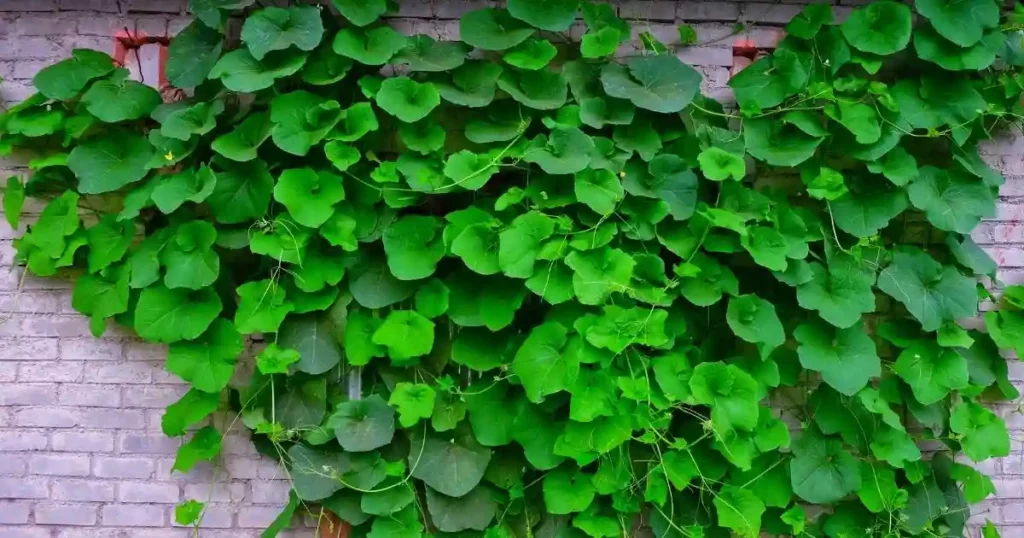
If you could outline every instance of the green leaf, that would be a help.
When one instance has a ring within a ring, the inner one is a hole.
[[[927,26],[916,29],[914,36],[914,42],[915,48],[920,58],[934,63],[949,71],[974,70],[984,69],[993,64],[1000,49],[1005,45],[1007,38],[1005,34],[997,30],[988,31],[981,40],[968,48],[964,48],[949,41],[941,36],[931,27]]]
[[[195,134],[203,135],[213,130],[216,125],[216,117],[224,111],[224,103],[221,99],[209,102],[200,102],[189,104],[182,102],[163,105],[152,112],[152,117],[161,123],[161,133],[164,137],[187,141]]]
[[[237,359],[244,349],[240,334],[229,321],[218,317],[200,337],[192,341],[176,342],[170,344],[166,366],[169,371],[187,381],[198,390],[210,393],[218,393],[226,387],[234,372]]]
[[[225,171],[216,172],[216,181],[213,191],[206,200],[217,223],[236,224],[263,217],[268,212],[274,187],[274,180],[268,171],[267,164],[260,160],[253,160],[249,162],[233,164]]]
[[[361,64],[372,65],[385,65],[397,53],[406,46],[408,38],[397,32],[388,26],[380,26],[368,30],[360,28],[343,28],[335,35],[332,47],[334,52],[342,56],[350,58]]]
[[[89,273],[96,273],[123,259],[129,248],[134,242],[135,229],[131,221],[118,222],[113,215],[105,215],[97,224],[89,228],[86,232],[89,244],[88,263]]]
[[[441,532],[452,533],[465,531],[470,529],[480,531],[487,529],[497,513],[498,506],[491,491],[485,487],[477,487],[462,497],[451,497],[427,488],[425,497],[428,511],[431,517],[431,521]]]
[[[508,11],[510,15],[540,29],[555,32],[567,30],[575,18],[579,4],[579,0],[509,0],[508,5]]]
[[[329,371],[341,362],[342,353],[339,347],[337,329],[326,315],[308,314],[301,316],[290,316],[279,324],[277,343],[281,346],[295,350],[299,353],[300,359],[295,365],[297,370],[315,375]],[[292,304],[286,303],[280,307],[274,303],[282,293],[265,296],[263,307],[272,312],[260,313],[255,319],[267,315],[268,326],[275,321],[282,311],[290,310]]]
[[[495,63],[477,60],[469,60],[463,65],[451,71],[451,78],[436,77],[431,79],[444,100],[454,104],[474,108],[484,107],[491,103],[495,95],[496,83],[502,72],[502,67]]]
[[[895,185],[901,187],[906,185],[918,177],[919,171],[916,159],[902,147],[897,147],[887,153],[880,161],[867,164],[869,171],[876,173],[881,173]]]
[[[383,110],[396,117],[403,122],[412,123],[424,118],[436,107],[440,104],[440,95],[431,83],[418,83],[406,77],[393,77],[384,80],[376,96],[376,102]]]
[[[612,172],[605,170],[585,169],[575,175],[575,191],[577,199],[601,215],[607,215],[613,212],[617,204],[624,196],[623,187],[618,177]]]
[[[222,440],[221,435],[213,426],[206,426],[196,432],[190,440],[179,448],[172,470],[187,473],[200,461],[213,461],[221,451]]]
[[[991,275],[995,273],[998,267],[995,261],[989,256],[987,252],[980,248],[969,235],[963,237],[959,242],[954,234],[948,234],[945,243],[950,250],[957,262],[973,271],[977,274],[987,275]]]
[[[116,71],[106,79],[98,81],[92,84],[82,97],[80,102],[88,112],[104,122],[111,123],[142,118],[149,115],[162,101],[159,93],[153,88],[142,83],[128,79],[128,70],[121,69]]]
[[[754,537],[758,536],[761,530],[761,517],[765,510],[765,504],[749,490],[730,485],[724,485],[715,497],[713,503],[716,507],[719,526],[732,529],[738,536]]]
[[[655,198],[659,198],[668,204],[670,214],[674,220],[687,220],[692,216],[696,205],[697,195],[697,176],[690,170],[688,165],[679,156],[668,154],[662,154],[652,159],[648,165],[648,171],[652,178],[650,189]]]
[[[512,368],[522,383],[528,398],[534,402],[542,402],[545,396],[570,389],[574,384],[579,372],[579,363],[576,357],[561,350],[566,344],[567,330],[557,322],[548,322],[533,328],[513,359]]]
[[[540,251],[542,242],[554,233],[555,224],[550,217],[538,211],[531,211],[515,218],[510,225],[499,233],[498,266],[508,276],[514,278],[528,278],[534,274],[534,264]]]
[[[824,381],[839,392],[848,396],[852,396],[862,389],[872,378],[881,375],[881,363],[876,351],[874,341],[867,335],[860,321],[847,328],[838,329],[816,320],[802,323],[794,332],[794,337],[800,344],[798,351],[801,365],[806,368],[820,372]]]
[[[454,70],[464,64],[470,48],[461,42],[453,41],[437,41],[426,35],[417,35],[409,38],[407,46],[395,56],[391,63],[406,64],[410,71],[431,72],[446,72]]]
[[[499,171],[497,159],[489,154],[476,154],[469,150],[462,150],[448,156],[443,172],[445,176],[452,181],[452,186],[457,186],[469,190],[478,190],[484,187],[489,179]]]
[[[260,145],[270,136],[272,125],[269,114],[263,113],[255,113],[248,116],[230,132],[219,136],[211,143],[211,149],[226,158],[240,162],[251,161],[257,157]]]
[[[972,231],[982,218],[991,217],[995,214],[994,197],[990,188],[977,178],[954,169],[943,170],[930,166],[925,166],[920,169],[920,175],[907,189],[912,204],[924,212],[929,220],[937,229],[967,234]]]
[[[410,444],[409,465],[412,470],[412,476],[423,481],[426,485],[440,493],[450,497],[463,497],[479,484],[490,461],[492,454],[491,450],[482,446],[467,432],[460,432],[452,439],[445,439],[432,434],[425,436],[414,430],[410,434]]]
[[[214,191],[217,180],[216,175],[204,165],[197,170],[184,170],[178,173],[159,176],[152,182],[154,183],[150,197],[152,201],[162,213],[171,214],[186,202],[200,203],[207,199]]]
[[[168,53],[165,70],[168,80],[175,88],[193,88],[204,82],[221,55],[223,44],[223,34],[196,20],[175,35],[168,47]]]
[[[824,504],[836,502],[852,492],[860,488],[862,482],[858,460],[844,448],[843,443],[835,439],[824,438],[812,430],[803,435],[793,446],[795,456],[790,465],[793,491],[801,498],[808,502],[816,504]]]
[[[380,490],[363,494],[360,501],[360,510],[367,514],[382,516],[389,516],[401,510],[415,501],[415,492],[409,485],[395,482]]]
[[[617,354],[622,352],[631,345],[657,347],[665,345],[670,340],[664,331],[668,312],[659,309],[635,308],[624,308],[612,305],[603,307],[603,315],[595,320],[585,331],[586,340],[595,347],[606,348]]]
[[[354,104],[343,111],[341,121],[329,135],[329,139],[345,142],[352,142],[358,140],[370,132],[378,129],[379,125],[370,103],[366,102],[361,102]]]
[[[851,191],[829,203],[837,227],[857,237],[869,237],[875,235],[883,228],[889,225],[890,221],[899,215],[906,209],[908,204],[906,196],[902,190],[878,188],[879,189],[868,189],[858,192]]]
[[[437,124],[428,120],[424,120],[416,123],[404,123],[400,124],[398,129],[400,137],[408,149],[424,154],[429,154],[440,149],[444,146],[446,135],[444,128]],[[358,152],[355,153],[356,160],[358,160]]]
[[[974,461],[978,462],[995,457],[1004,457],[1008,455],[1010,450],[1010,440],[1005,422],[991,411],[973,402],[963,401],[954,407],[950,416],[950,429],[960,436],[959,440],[967,457]]]
[[[365,398],[344,402],[338,405],[333,415],[328,419],[328,423],[333,429],[339,443],[346,452],[367,452],[375,450],[390,443],[395,433],[394,417],[395,411],[376,393]]]
[[[875,297],[871,287],[875,281],[873,274],[864,270],[856,260],[847,255],[838,255],[831,258],[828,270],[818,263],[809,264],[809,279],[797,287],[797,299],[800,306],[805,309],[816,310],[825,321],[839,328],[843,329],[853,326],[860,320],[862,315],[875,311]]]
[[[344,17],[357,26],[366,26],[374,22],[388,10],[387,0],[333,0],[333,4]]]
[[[876,107],[862,103],[855,103],[840,101],[836,111],[833,115],[844,127],[854,135],[857,143],[862,144],[871,144],[877,142],[881,136],[881,128]]]
[[[929,331],[937,330],[943,321],[973,317],[977,312],[977,293],[974,281],[963,275],[953,267],[941,265],[924,252],[916,248],[908,247],[894,253],[892,263],[882,271],[878,279],[878,288],[906,306],[907,310],[921,323],[924,330]]]
[[[983,39],[983,34],[986,30],[998,27],[999,21],[999,9],[997,3],[991,0],[979,0],[975,2],[966,3],[949,0],[922,0],[915,3],[915,7],[922,16],[928,19],[932,26],[944,37],[961,47],[970,47]]]
[[[196,339],[202,335],[221,311],[222,307],[221,300],[212,288],[204,288],[196,290],[180,289],[169,289],[159,284],[143,290],[135,307],[134,328],[141,338],[151,341],[165,343]]]
[[[574,174],[586,169],[590,161],[590,156],[595,147],[592,139],[577,128],[552,130],[550,137],[542,134],[534,138],[526,149],[523,158],[526,162],[535,163],[548,174]]]
[[[287,374],[289,370],[289,366],[299,361],[301,356],[297,350],[279,347],[276,343],[271,343],[260,352],[256,359],[257,367],[260,373],[266,375],[275,374]]]
[[[422,418],[430,418],[434,411],[436,393],[429,385],[400,382],[396,385],[389,399],[388,403],[397,409],[399,416],[399,421],[403,428],[409,428],[417,423]]]
[[[46,67],[40,70],[33,79],[33,84],[42,95],[55,100],[69,100],[78,95],[91,81],[114,71],[115,66],[111,57],[104,53],[89,49],[73,49],[69,58]]]
[[[270,333],[277,332],[283,320],[295,307],[286,300],[285,290],[274,281],[265,278],[265,280],[248,282],[237,288],[236,292],[240,299],[234,318],[234,322],[239,332],[246,334],[261,332]]]
[[[591,476],[578,471],[573,471],[564,467],[550,472],[545,475],[542,484],[545,507],[550,514],[570,514],[584,511],[594,499],[596,492],[591,480]]]
[[[293,488],[289,493],[289,501],[275,519],[271,522],[260,536],[260,538],[274,538],[280,532],[291,526],[297,509],[300,503],[300,498]]]
[[[530,70],[537,70],[545,67],[557,55],[557,50],[549,41],[537,39],[529,39],[506,51],[503,56],[503,60],[510,65],[521,69]]]
[[[788,48],[780,48],[771,56],[760,59],[736,74],[728,83],[734,91],[737,101],[744,110],[758,110],[770,108],[779,105],[787,98],[800,92],[807,83],[810,70],[811,58],[805,53],[798,53]]]
[[[884,0],[854,9],[841,26],[842,33],[851,46],[861,51],[886,56],[904,49],[908,45],[911,34],[911,10],[908,6],[892,1]]]
[[[321,41],[324,31],[319,10],[316,6],[294,6],[287,8],[269,7],[257,11],[247,16],[241,30],[240,38],[256,60],[262,60],[269,52],[286,49],[293,46],[304,51],[312,51]]]
[[[692,102],[698,91],[701,78],[700,74],[673,55],[656,55],[634,56],[628,59],[625,66],[612,63],[605,65],[601,70],[600,80],[605,91],[609,96],[629,100],[637,107],[663,113],[680,112]]]
[[[24,186],[20,178],[16,176],[12,176],[7,179],[4,191],[2,209],[6,220],[12,230],[17,230],[19,221],[26,195]]]
[[[614,292],[624,292],[629,288],[635,262],[630,255],[621,250],[606,247],[583,252],[573,251],[566,257],[565,262],[573,271],[573,290],[581,303],[589,305],[600,305],[609,299]]]
[[[78,191],[84,194],[99,194],[117,190],[146,176],[148,172],[148,164],[153,156],[153,148],[144,137],[117,132],[114,136],[97,137],[75,146],[68,158],[68,166],[79,180]]]
[[[474,47],[486,50],[504,50],[515,46],[529,38],[536,31],[511,15],[508,10],[503,9],[485,8],[466,13],[459,19],[459,36],[464,42]]]
[[[823,26],[833,24],[833,17],[832,6],[825,4],[812,4],[803,8],[786,26],[787,33],[803,39],[811,39],[815,37]]]
[[[338,452],[328,452],[315,449],[297,443],[287,450],[287,459],[290,463],[289,468],[294,490],[300,499],[308,501],[316,501],[329,497],[343,487],[338,477],[348,470],[351,464],[348,455]]]
[[[757,264],[773,271],[785,271],[788,265],[787,256],[789,246],[785,238],[777,229],[760,226],[753,226],[748,229],[748,233],[740,238],[741,245],[746,249]]]
[[[204,503],[193,500],[189,500],[175,506],[175,521],[178,525],[191,526],[199,522],[205,507]]]
[[[568,91],[566,79],[559,73],[544,69],[533,71],[504,71],[497,80],[498,86],[518,102],[530,108],[541,110],[556,110],[565,104]]]
[[[581,39],[580,51],[583,58],[594,59],[610,56],[615,53],[623,39],[623,35],[618,29],[611,27],[605,27],[595,31],[588,31]]]
[[[400,361],[424,355],[430,352],[434,343],[434,323],[416,311],[408,310],[391,311],[385,320],[372,335],[372,343],[387,347],[389,355],[393,361]]]
[[[814,153],[821,142],[822,138],[809,135],[795,126],[782,123],[768,117],[764,118],[748,119],[744,121],[744,139],[746,146],[746,151],[753,157],[774,166],[795,166],[809,159]]]
[[[434,273],[437,264],[445,252],[441,231],[441,222],[433,217],[410,215],[395,221],[384,231],[383,238],[384,249],[387,255],[387,262],[392,274],[400,280],[415,280],[425,278]]]
[[[689,381],[689,388],[696,403],[711,406],[711,420],[716,430],[721,434],[736,429],[752,431],[757,424],[759,416],[758,403],[758,384],[747,372],[735,365],[718,362],[707,362],[696,365]]]
[[[742,156],[727,151],[718,147],[710,147],[701,151],[698,157],[701,172],[708,179],[714,181],[722,181],[730,177],[737,181],[742,181],[746,174],[746,164]]]
[[[323,99],[305,90],[300,90],[276,96],[271,103],[271,120],[273,124],[271,135],[275,145],[287,152],[299,156],[305,156],[313,146],[319,144],[345,115],[336,101]]]
[[[345,193],[341,177],[328,172],[316,171],[310,168],[285,169],[279,177],[273,191],[274,199],[286,207],[297,223],[312,228],[317,228],[325,223],[335,213],[334,205],[345,199]]]
[[[301,69],[306,61],[307,54],[297,50],[286,50],[268,53],[265,57],[259,60],[253,57],[248,49],[240,48],[222,55],[210,72],[209,77],[221,79],[222,84],[229,90],[246,93],[265,89],[273,85],[276,79],[283,78],[294,74]]]
[[[773,304],[752,294],[730,297],[726,315],[729,326],[738,337],[752,343],[761,343],[770,348],[778,347],[784,343],[785,335],[782,325],[777,315]]]
[[[107,274],[89,275],[83,275],[76,281],[72,296],[72,306],[78,311],[92,318],[90,327],[95,336],[99,336],[105,327],[105,319],[126,312],[129,306],[129,275],[126,266],[120,266],[105,273]]]
[[[911,388],[915,397],[920,404],[927,405],[940,401],[951,391],[966,388],[969,380],[968,362],[955,349],[939,347],[935,342],[923,340],[913,344],[901,352],[892,367],[892,371],[902,378]]]

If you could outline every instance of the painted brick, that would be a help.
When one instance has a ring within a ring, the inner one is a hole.
[[[81,432],[59,431],[52,434],[50,442],[52,450],[57,451],[84,452],[109,452],[113,450],[114,444],[114,433],[107,431],[93,431]]]
[[[143,413],[137,410],[119,409],[84,408],[80,410],[80,425],[85,427],[96,428],[123,429],[143,429],[145,426],[145,418]]]
[[[165,525],[167,515],[164,508],[160,505],[111,505],[103,506],[101,510],[101,520],[103,525],[108,526],[151,527],[160,527]]]
[[[48,405],[56,403],[56,384],[27,384],[16,384],[5,388],[0,394],[0,405],[6,405],[10,406],[19,405]]]
[[[112,482],[101,480],[55,479],[51,487],[51,498],[55,500],[70,501],[108,502],[114,500],[114,494],[115,486]]]
[[[155,468],[155,463],[150,459],[139,457],[98,457],[93,460],[92,472],[93,476],[104,478],[133,478],[138,479],[149,478],[153,475]]]
[[[117,364],[87,363],[84,368],[84,374],[83,381],[91,383],[112,383],[145,384],[151,383],[153,367],[144,363],[123,363]]]
[[[0,451],[6,452],[15,451],[25,451],[44,450],[48,444],[45,430],[11,429],[0,430]]]
[[[56,361],[54,362],[28,362],[20,364],[18,371],[18,380],[21,382],[44,382],[48,381],[59,382],[71,382],[79,380],[81,378],[85,362],[74,362]]]
[[[0,476],[6,477],[11,476],[24,476],[27,471],[27,457],[23,456],[8,454],[3,454],[0,458]]]
[[[59,428],[72,427],[78,424],[79,417],[77,411],[70,409],[54,407],[31,407],[16,410],[14,414],[14,423],[19,426],[42,427],[55,427]]]
[[[59,349],[61,358],[65,360],[86,361],[98,361],[119,360],[123,355],[124,343],[117,339],[98,339],[89,337],[87,338],[68,338],[59,340]]]
[[[90,460],[88,456],[74,455],[32,455],[29,460],[29,473],[37,475],[78,476],[88,476],[90,471]]]
[[[185,484],[183,496],[187,499],[195,499],[203,501],[220,502],[239,502],[245,499],[247,495],[247,486],[243,483],[227,483],[220,482],[216,483],[207,483]]]
[[[32,477],[34,478],[0,478],[0,500],[5,499],[47,499],[49,490],[47,480],[42,478]]]
[[[51,361],[58,359],[58,340],[49,338],[11,338],[9,339],[0,339],[0,361]]]
[[[155,408],[162,409],[177,401],[186,391],[176,387],[150,386],[137,388],[125,391],[124,398],[124,404],[127,407],[140,408]]]
[[[121,396],[119,388],[107,385],[93,384],[63,384],[60,388],[58,395],[58,401],[59,405],[74,406],[105,407],[121,407]]]
[[[0,536],[7,538],[52,538],[52,534],[50,529],[26,527],[17,527],[2,525],[0,525]]]
[[[0,524],[24,524],[28,523],[30,508],[30,504],[22,502],[18,502],[0,501]]]
[[[180,496],[180,487],[176,484],[132,482],[124,482],[119,485],[118,490],[118,500],[122,502],[167,503],[178,503]]]

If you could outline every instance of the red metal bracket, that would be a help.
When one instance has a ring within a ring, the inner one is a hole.
[[[135,51],[137,56],[142,46],[152,44],[160,45],[159,62],[159,89],[162,94],[171,87],[167,79],[165,70],[168,54],[168,46],[170,42],[170,38],[166,36],[149,36],[141,31],[132,32],[125,28],[114,34],[114,52],[113,56],[115,63],[119,66],[124,66],[128,51]]]

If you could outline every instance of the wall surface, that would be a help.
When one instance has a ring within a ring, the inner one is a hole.
[[[51,279],[23,279],[21,269],[14,266],[11,241],[17,234],[0,218],[0,538],[186,538],[191,531],[172,526],[174,504],[189,498],[210,502],[201,536],[211,538],[255,537],[275,517],[289,490],[275,464],[255,454],[240,425],[225,438],[223,463],[184,475],[170,472],[178,442],[160,433],[161,410],[184,392],[186,388],[163,368],[164,350],[111,331],[101,340],[90,337],[87,320],[70,308],[70,283]],[[112,52],[111,34],[125,28],[155,35],[173,34],[188,23],[183,0],[0,0],[0,100],[10,104],[32,94],[30,78],[41,68],[68,55],[73,48],[86,47]],[[730,45],[736,37],[747,37],[762,45],[778,39],[779,28],[803,7],[797,3],[702,1],[618,1],[620,15],[633,20],[636,31],[650,31],[667,43],[678,42],[677,23],[693,24],[703,45],[680,50],[680,56],[704,74],[703,92],[728,101],[727,82],[732,61]],[[983,223],[974,234],[999,263],[1003,281],[1024,284],[1024,136],[1008,136],[984,147],[989,163],[1006,175],[995,220]],[[1018,405],[998,409],[1012,431],[1014,452],[1006,459],[986,462],[984,470],[994,476],[999,495],[975,508],[974,525],[990,519],[999,524],[1003,538],[1024,538],[1024,414]],[[426,33],[441,39],[458,36],[457,18],[466,11],[491,4],[480,0],[405,0],[393,24],[405,33]],[[1010,360],[1010,378],[1024,389],[1024,364]],[[8,175],[25,173],[13,164],[0,162],[0,186]],[[862,0],[840,0],[836,12],[841,17]],[[292,537],[312,537],[312,529],[292,531]],[[743,32],[735,37],[735,22],[747,23]],[[27,205],[27,213],[38,213],[39,205]],[[154,76],[144,64],[143,74]]]

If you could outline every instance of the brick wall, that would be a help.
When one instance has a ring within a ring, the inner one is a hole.
[[[191,531],[173,526],[173,505],[190,497],[209,504],[201,536],[212,538],[254,537],[275,517],[289,490],[274,463],[256,455],[240,426],[225,438],[223,463],[182,475],[170,471],[178,441],[164,437],[159,428],[162,409],[185,392],[183,384],[163,369],[164,350],[111,330],[101,341],[90,337],[87,321],[70,308],[70,283],[53,279],[22,279],[21,269],[13,266],[12,232],[0,218],[0,538],[185,538]],[[172,34],[188,23],[183,0],[0,0],[0,102],[17,102],[32,93],[30,78],[42,67],[69,54],[76,46],[111,51],[111,33],[126,27],[157,35]],[[646,22],[635,23],[635,32],[649,31],[666,43],[678,42],[677,23],[692,23],[705,46],[683,49],[679,55],[704,74],[703,92],[728,101],[727,82],[732,61],[730,47],[735,22],[747,23],[743,36],[765,45],[777,40],[778,28],[802,9],[800,3],[706,1],[618,1],[621,16]],[[1024,137],[1006,137],[985,147],[989,163],[1006,175],[996,219],[981,224],[974,236],[998,260],[1003,281],[1024,283]],[[984,470],[994,476],[999,495],[977,507],[974,523],[988,518],[1000,524],[1004,538],[1024,538],[1024,417],[1013,404],[998,409],[1014,433],[1013,453],[1006,460],[985,462]],[[458,37],[457,19],[464,11],[492,3],[479,0],[404,0],[394,25],[405,33],[426,33],[439,38]],[[863,0],[839,0],[835,12],[842,17]],[[1024,365],[1011,361],[1010,378],[1024,384]],[[10,173],[22,173],[14,163],[0,163],[0,186]],[[309,537],[311,529],[292,531],[292,537]],[[25,210],[32,214],[41,208],[30,201]],[[19,284],[24,290],[16,301]]]

